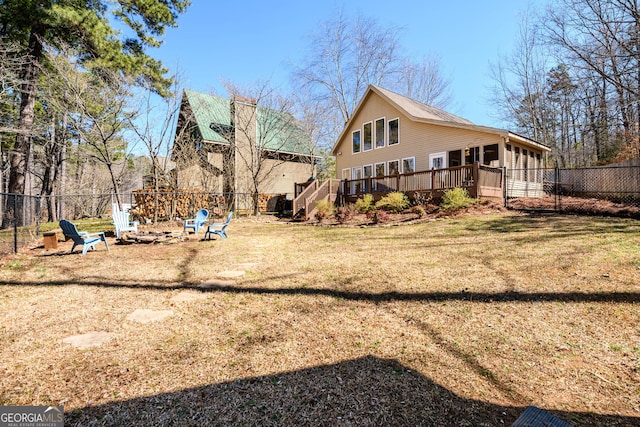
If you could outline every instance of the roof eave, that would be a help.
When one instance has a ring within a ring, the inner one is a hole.
[[[352,122],[354,117],[358,114],[371,92],[375,92],[377,94],[404,114],[410,121],[440,126],[449,127],[493,134],[500,136],[506,140],[514,139],[521,143],[536,147],[544,151],[551,151],[549,147],[536,141],[514,133],[507,130],[479,125],[439,120],[427,119],[421,117],[417,117],[411,114],[404,108],[391,99],[372,85],[369,85],[364,95],[354,110],[350,118],[345,124],[336,142],[331,150],[330,154],[336,156],[338,146],[343,139]]]

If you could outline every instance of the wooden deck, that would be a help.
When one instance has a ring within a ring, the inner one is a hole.
[[[367,193],[372,194],[376,200],[391,192],[403,192],[411,199],[426,196],[439,199],[445,191],[456,188],[465,188],[471,197],[487,197],[502,198],[504,176],[502,168],[494,168],[476,164],[440,169],[434,169],[410,173],[375,177],[370,177],[357,180],[346,180],[341,182],[340,196],[342,201],[348,203],[354,202],[358,198]]]
[[[328,199],[339,204],[353,203],[365,194],[372,194],[376,201],[390,192],[404,192],[411,200],[419,197],[440,198],[446,190],[457,188],[465,188],[471,197],[503,198],[504,169],[500,168],[494,168],[474,163],[476,164],[440,169],[434,169],[404,174],[371,177],[355,180],[343,180],[331,179],[321,183],[313,181],[296,185],[296,196],[293,202],[293,217],[309,218],[314,214],[317,201],[324,199]]]

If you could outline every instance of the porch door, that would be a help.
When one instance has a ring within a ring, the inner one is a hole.
[[[362,173],[362,168],[353,168],[352,171],[352,184],[352,194],[357,194],[361,193],[363,188]]]
[[[446,152],[442,152],[438,153],[433,153],[429,155],[429,164],[431,169],[442,169],[446,167]],[[433,181],[434,185],[434,189],[444,188],[446,172],[444,171],[439,171],[437,172],[431,172],[434,173]]]

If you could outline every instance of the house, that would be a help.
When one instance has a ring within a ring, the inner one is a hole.
[[[316,157],[313,153],[313,146],[293,117],[287,112],[258,106],[255,100],[236,96],[229,99],[185,89],[183,93],[172,155],[172,159],[176,164],[174,179],[176,188],[229,194],[233,194],[236,202],[236,209],[248,209],[258,194],[286,194],[290,199],[293,195],[295,183],[305,181],[314,176]]]
[[[367,192],[379,188],[426,190],[438,188],[472,185],[472,165],[476,164],[479,170],[494,175],[492,184],[478,187],[478,179],[473,187],[479,196],[501,197],[503,193],[501,174],[504,167],[510,173],[508,195],[513,196],[542,196],[542,175],[538,170],[543,167],[544,155],[551,150],[546,146],[533,140],[506,130],[476,125],[465,119],[400,95],[381,87],[370,85],[344,128],[331,152],[336,158],[336,173],[340,179],[353,181],[351,187],[346,189],[347,193]],[[405,184],[393,184],[393,176],[404,176]],[[447,169],[441,172],[431,173],[433,169]],[[429,176],[419,176],[419,171],[424,171]]]

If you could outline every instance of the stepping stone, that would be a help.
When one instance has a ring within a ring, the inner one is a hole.
[[[207,299],[209,297],[205,293],[189,291],[182,291],[171,298],[171,301],[176,302],[189,302],[199,300]]]
[[[71,336],[63,339],[62,342],[65,343],[70,344],[75,347],[80,349],[84,349],[101,345],[105,342],[113,338],[115,334],[102,331],[98,331],[94,332],[91,332],[79,335]]]
[[[247,273],[244,271],[223,271],[223,272],[216,273],[218,277],[230,279],[231,278],[236,278],[244,276]]]
[[[145,324],[151,322],[163,320],[171,316],[174,314],[172,310],[158,310],[142,309],[138,309],[131,313],[127,316],[126,320]]]

